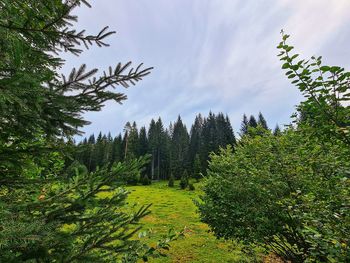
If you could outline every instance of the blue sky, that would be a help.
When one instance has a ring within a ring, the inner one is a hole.
[[[282,28],[291,35],[290,42],[303,57],[307,58],[313,55],[322,55],[325,63],[332,65],[340,65],[349,70],[350,64],[350,1],[346,0],[245,0],[99,0],[91,2],[93,8],[82,7],[74,11],[79,17],[78,27],[94,34],[107,25],[118,33],[108,38],[109,48],[91,48],[79,57],[65,56],[67,62],[61,71],[69,72],[71,68],[85,63],[91,68],[105,69],[110,65],[114,66],[119,62],[133,61],[135,65],[142,62],[147,66],[154,66],[152,73],[134,87],[124,90],[129,99],[121,106],[114,103],[107,103],[101,112],[84,114],[92,123],[83,129],[87,135],[99,132],[116,134],[120,132],[127,121],[136,121],[139,126],[148,124],[152,118],[161,117],[166,126],[180,114],[189,127],[197,113],[207,115],[209,111],[227,113],[236,132],[238,132],[243,113],[256,115],[262,111],[270,126],[289,123],[294,107],[302,98],[298,90],[289,83],[280,67],[276,47],[280,40],[280,32]]]

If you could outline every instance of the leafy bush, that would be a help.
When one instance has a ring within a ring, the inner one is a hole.
[[[291,126],[278,136],[252,131],[255,136],[243,136],[234,153],[230,147],[221,150],[218,155],[212,154],[204,189],[204,194],[198,204],[202,220],[209,224],[216,236],[228,239],[236,238],[249,242],[264,244],[268,248],[286,260],[294,262],[350,262],[350,256],[350,178],[350,138],[350,107],[345,104],[350,95],[349,81],[350,75],[339,67],[321,66],[321,58],[313,58],[312,62],[302,60],[294,63],[296,55],[288,55],[293,48],[285,43],[288,36],[284,36],[280,46],[284,69],[288,70],[287,74],[308,99],[298,107],[299,114],[295,122],[296,126]]]
[[[194,183],[189,183],[188,187],[190,191],[194,191],[195,189],[194,185],[192,184]]]

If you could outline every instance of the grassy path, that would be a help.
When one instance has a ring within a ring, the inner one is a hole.
[[[173,188],[169,188],[165,182],[158,182],[148,186],[135,186],[126,188],[131,192],[128,198],[129,203],[144,204],[153,203],[150,209],[152,213],[142,220],[145,230],[152,229],[152,236],[150,241],[157,241],[159,237],[165,234],[169,228],[179,231],[186,227],[185,236],[171,243],[171,247],[167,258],[162,258],[151,260],[151,262],[220,262],[250,262],[241,251],[239,246],[231,242],[218,241],[211,233],[208,233],[208,226],[200,222],[193,199],[198,197],[198,191],[180,190],[177,185]]]

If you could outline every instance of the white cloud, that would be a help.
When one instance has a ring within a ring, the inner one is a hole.
[[[129,120],[135,120],[141,125],[147,124],[151,118],[161,116],[165,123],[175,120],[177,114],[181,114],[189,124],[196,113],[201,112],[205,114],[210,110],[228,112],[237,131],[243,112],[257,114],[260,109],[273,126],[276,122],[287,122],[295,104],[301,99],[298,91],[289,84],[280,68],[276,47],[281,38],[279,32],[282,28],[291,36],[290,43],[296,46],[296,51],[306,57],[323,53],[333,63],[349,61],[350,53],[346,46],[350,37],[349,16],[350,0],[299,0],[295,1],[289,0],[244,1],[236,0],[180,0],[174,1],[156,0],[152,1],[144,0],[100,0],[95,2],[92,10],[84,8],[78,11],[82,28],[87,28],[94,32],[106,24],[117,30],[118,34],[110,39],[111,47],[106,49],[93,49],[77,59],[73,59],[66,68],[85,62],[92,66],[104,68],[117,62],[131,60],[155,67],[153,74],[137,86],[127,91],[129,99],[123,107],[108,104],[102,112],[87,115],[93,122],[91,126],[86,128],[87,132],[102,130],[116,132]]]

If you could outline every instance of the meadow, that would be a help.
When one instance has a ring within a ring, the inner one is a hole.
[[[129,205],[141,205],[153,203],[150,209],[152,212],[140,221],[143,225],[143,230],[149,231],[147,243],[157,242],[162,236],[166,235],[167,231],[172,228],[176,231],[184,231],[184,236],[179,237],[177,240],[171,242],[170,250],[166,252],[167,256],[150,260],[150,262],[233,262],[253,262],[253,258],[242,252],[242,246],[236,242],[232,241],[217,240],[212,233],[210,233],[207,225],[201,222],[197,213],[197,209],[193,201],[199,197],[200,193],[200,185],[195,183],[196,191],[181,190],[176,182],[175,187],[171,188],[167,186],[167,182],[156,182],[148,186],[130,186],[126,188],[130,191],[128,198]]]

